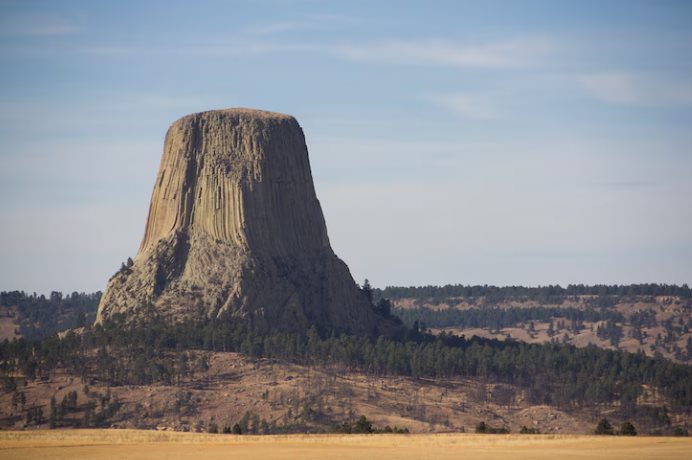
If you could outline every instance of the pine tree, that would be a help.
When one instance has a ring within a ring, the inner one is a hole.
[[[361,289],[370,303],[373,303],[373,293],[371,285],[368,279],[366,278]]]
[[[366,416],[361,415],[359,419],[356,421],[353,432],[358,433],[373,433],[372,423],[367,420]]]
[[[51,429],[55,429],[57,427],[58,423],[58,409],[56,401],[55,396],[53,396],[50,401],[50,406],[49,425]]]
[[[475,428],[475,433],[487,433],[488,429],[488,428],[485,422],[483,421],[482,421],[478,423]]]
[[[621,425],[620,433],[621,435],[630,436],[636,436],[637,432],[634,426],[631,422],[627,421]]]
[[[604,418],[599,421],[595,430],[595,434],[598,435],[613,435],[614,431],[612,426],[609,421],[605,418]]]

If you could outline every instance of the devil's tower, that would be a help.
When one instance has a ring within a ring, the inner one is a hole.
[[[166,320],[175,321],[196,315],[248,322],[261,329],[305,330],[314,324],[319,330],[367,334],[377,333],[380,323],[366,298],[354,282],[347,267],[332,251],[320,205],[315,194],[303,132],[296,120],[288,115],[248,109],[228,109],[191,114],[173,123],[166,136],[161,164],[152,195],[144,237],[133,264],[120,270],[109,282],[99,307],[97,322],[104,322],[120,314],[127,320],[154,314]]]

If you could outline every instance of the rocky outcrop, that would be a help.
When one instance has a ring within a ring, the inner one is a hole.
[[[105,322],[119,314],[130,320],[153,314],[173,321],[200,314],[246,321],[259,328],[276,328],[286,330],[304,330],[314,325],[318,330],[366,334],[378,333],[383,324],[353,280],[347,267],[332,251],[320,205],[315,193],[304,136],[298,122],[292,116],[250,109],[228,109],[191,114],[173,123],[166,136],[163,155],[151,200],[144,238],[131,266],[123,268],[111,278],[103,295],[96,322]]]

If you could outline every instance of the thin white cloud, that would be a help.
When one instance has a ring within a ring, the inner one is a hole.
[[[481,95],[462,93],[451,93],[447,94],[430,94],[423,97],[437,106],[470,119],[483,120],[495,119],[499,117],[498,109],[488,98]]]
[[[642,75],[626,72],[602,72],[580,75],[576,77],[577,82],[592,96],[605,102],[620,105],[667,106],[692,105],[692,80],[674,79],[660,76]]]
[[[156,55],[235,56],[249,56],[276,53],[301,52],[318,52],[322,50],[322,46],[300,43],[282,43],[270,41],[258,41],[235,39],[225,42],[217,42],[205,44],[169,47],[129,46],[91,46],[79,49],[83,53],[100,56],[143,56]]]
[[[577,77],[577,81],[593,96],[604,101],[619,104],[623,104],[636,103],[641,96],[636,89],[630,75],[626,73],[599,73],[584,75]]]
[[[98,46],[89,46],[79,49],[80,52],[97,56],[122,56],[145,55],[164,51],[163,49],[157,50],[151,47],[144,47],[138,46],[139,47],[128,46],[112,46],[108,45],[102,46],[96,45]]]
[[[40,36],[48,37],[53,36],[59,36],[72,34],[78,31],[77,27],[65,24],[49,24],[47,25],[37,26],[28,28],[23,31],[25,35]]]
[[[311,30],[330,30],[347,25],[358,24],[362,21],[348,16],[322,14],[308,17],[301,20],[276,22],[264,24],[259,24],[248,27],[244,31],[245,34],[253,36],[265,36],[289,33],[293,32]]]
[[[78,27],[62,21],[44,20],[36,18],[16,18],[11,22],[7,22],[0,25],[0,35],[4,36],[27,37],[52,37],[69,35],[78,32]]]
[[[285,22],[280,22],[255,26],[247,29],[246,33],[250,35],[256,35],[260,36],[280,34],[283,33],[316,28],[317,24],[307,21],[287,21]]]
[[[167,53],[205,55],[254,55],[276,53],[314,53],[354,61],[371,62],[388,65],[428,66],[466,68],[518,68],[534,65],[542,61],[553,47],[548,40],[536,38],[508,40],[477,45],[471,45],[435,40],[401,41],[396,40],[356,43],[335,43],[327,44],[300,42],[289,42],[247,37],[228,38],[210,43],[169,48],[114,46],[91,46],[82,50],[87,53],[101,55],[139,55]],[[283,23],[264,27],[264,34],[304,27],[297,23]]]
[[[390,41],[352,45],[343,45],[335,47],[333,51],[337,54],[350,59],[388,64],[424,66],[441,66],[467,68],[511,68],[528,66],[541,60],[550,52],[553,47],[550,41],[544,38],[518,38],[509,40],[472,45],[438,40]]]
[[[621,190],[626,190],[647,188],[657,186],[661,184],[656,181],[650,180],[634,179],[629,180],[614,180],[602,182],[598,182],[586,184],[587,186],[594,187],[600,187],[608,189]]]

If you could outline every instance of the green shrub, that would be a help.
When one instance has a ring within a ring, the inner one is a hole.
[[[602,418],[598,423],[594,433],[597,435],[613,435],[614,431],[612,426],[609,421],[605,418]]]
[[[620,434],[620,435],[629,436],[636,436],[637,432],[634,426],[631,422],[627,421],[621,425]]]
[[[540,432],[538,428],[529,428],[525,426],[522,426],[520,432],[518,433],[523,434],[540,434]]]

